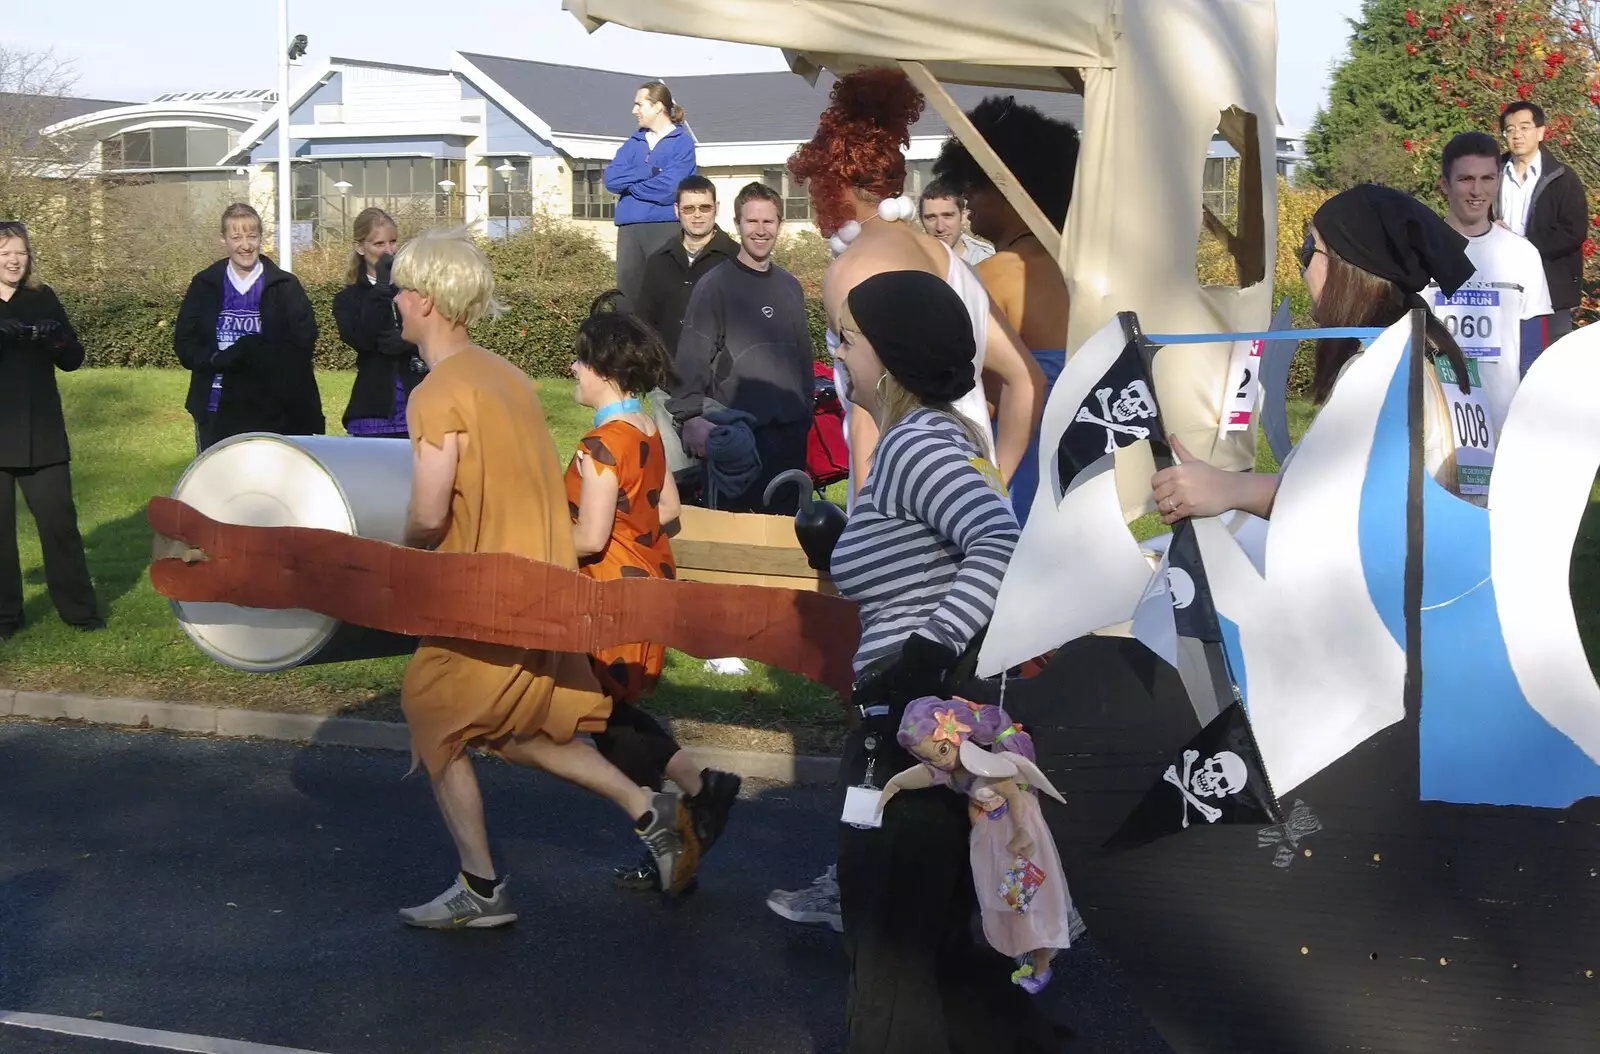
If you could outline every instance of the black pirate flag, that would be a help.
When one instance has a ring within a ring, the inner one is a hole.
[[[1078,474],[1107,454],[1144,439],[1164,440],[1158,409],[1140,345],[1131,322],[1125,321],[1129,336],[1123,350],[1080,405],[1059,441],[1059,471],[1064,492]]]
[[[1165,768],[1161,776],[1105,846],[1110,849],[1135,847],[1196,825],[1227,824],[1282,824],[1283,820],[1242,705],[1235,702],[1220,713]]]

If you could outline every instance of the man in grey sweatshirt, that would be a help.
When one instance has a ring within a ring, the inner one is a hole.
[[[675,354],[675,376],[667,406],[689,456],[705,459],[717,427],[743,420],[749,427],[760,469],[742,474],[740,481],[749,480],[737,493],[717,492],[715,499],[717,509],[793,513],[800,495],[788,487],[769,508],[762,501],[767,482],[787,470],[804,468],[812,413],[814,354],[803,291],[795,277],[772,263],[771,256],[781,225],[782,199],[775,190],[755,182],[743,188],[735,200],[735,217],[740,238],[739,255],[705,275],[693,288]],[[687,501],[697,488],[690,485],[685,496]],[[708,468],[715,478],[716,464]]]

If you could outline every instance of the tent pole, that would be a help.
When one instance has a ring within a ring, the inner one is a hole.
[[[1007,166],[987,143],[946,90],[921,62],[900,61],[899,65],[981,167],[994,185],[1011,205],[1053,259],[1060,260],[1062,236],[1018,182]]]

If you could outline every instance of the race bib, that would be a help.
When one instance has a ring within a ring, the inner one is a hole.
[[[1458,492],[1463,496],[1488,494],[1495,449],[1494,428],[1483,393],[1477,359],[1468,358],[1467,363],[1470,391],[1460,391],[1458,376],[1449,362],[1443,359],[1435,360],[1434,366],[1449,408],[1450,424],[1454,440]]]
[[[1259,376],[1263,342],[1259,340],[1235,340],[1231,359],[1227,394],[1219,424],[1219,438],[1224,438],[1228,433],[1247,430],[1251,427],[1261,388]]]
[[[1448,298],[1436,287],[1433,292],[1433,311],[1468,358],[1486,361],[1499,361],[1505,333],[1505,316],[1502,310],[1502,294],[1500,289],[1462,288]]]

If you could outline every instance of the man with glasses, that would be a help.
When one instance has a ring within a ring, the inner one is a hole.
[[[716,225],[717,198],[714,184],[702,175],[691,175],[678,184],[675,208],[682,229],[680,238],[672,240],[647,260],[635,312],[660,335],[669,353],[675,355],[685,310],[694,286],[710,269],[737,255],[740,246]]]
[[[675,210],[682,228],[681,238],[674,239],[647,260],[634,312],[659,333],[670,356],[676,359],[684,315],[695,285],[712,269],[738,255],[741,246],[716,225],[717,198],[714,183],[699,174],[688,176],[678,185]],[[694,467],[698,462],[684,451],[673,417],[665,407],[670,395],[659,389],[649,393],[653,414],[660,429],[670,471],[675,474]]]
[[[1547,340],[1550,344],[1572,330],[1572,311],[1581,301],[1582,250],[1589,224],[1585,190],[1576,172],[1561,163],[1543,145],[1546,133],[1546,118],[1543,109],[1532,102],[1516,101],[1504,108],[1499,122],[1508,151],[1499,158],[1502,172],[1496,211],[1497,219],[1513,233],[1527,238],[1539,252],[1543,262],[1552,309]]]

